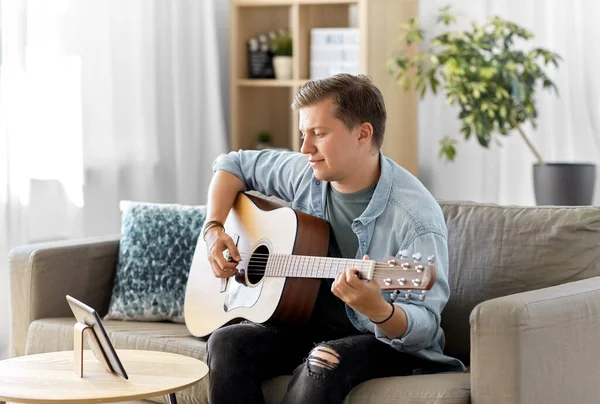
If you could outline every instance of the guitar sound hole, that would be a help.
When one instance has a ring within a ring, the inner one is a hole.
[[[257,284],[263,279],[269,254],[269,250],[266,245],[261,245],[255,249],[251,256],[248,264],[247,269],[248,282],[252,285]]]

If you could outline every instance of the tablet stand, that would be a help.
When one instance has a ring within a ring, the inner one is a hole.
[[[84,340],[86,333],[89,337],[87,339],[88,343],[93,351],[99,353],[98,358],[110,372],[115,373],[108,361],[106,355],[99,342],[92,328],[85,324],[77,321],[74,326],[74,371],[81,379],[83,376],[83,360]]]

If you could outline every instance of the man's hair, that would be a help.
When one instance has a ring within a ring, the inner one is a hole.
[[[366,75],[339,74],[324,79],[309,81],[300,88],[293,101],[292,108],[296,110],[312,105],[330,97],[332,98],[336,107],[336,116],[350,129],[364,122],[369,122],[373,128],[373,143],[379,150],[382,145],[384,136],[386,119],[386,112],[384,100],[380,91]]]

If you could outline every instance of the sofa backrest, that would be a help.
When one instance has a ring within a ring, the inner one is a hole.
[[[445,353],[469,363],[470,341],[469,315],[474,307],[482,301],[511,294],[552,286],[600,275],[600,207],[538,207],[504,206],[477,203],[440,201],[448,229],[450,299],[442,314],[442,326],[446,335]]]

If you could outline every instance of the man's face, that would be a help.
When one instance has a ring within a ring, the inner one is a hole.
[[[307,156],[316,178],[331,182],[341,182],[352,173],[353,164],[358,157],[359,145],[358,136],[360,129],[358,125],[353,129],[348,129],[344,123],[335,116],[335,105],[330,97],[315,104],[299,109],[299,129],[303,136],[303,143],[300,151]]]

